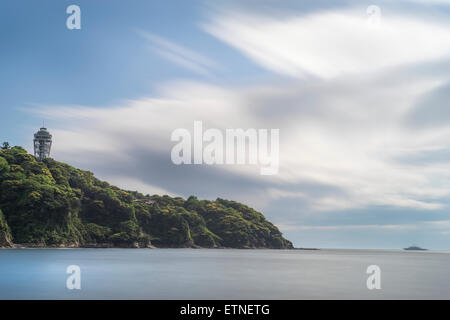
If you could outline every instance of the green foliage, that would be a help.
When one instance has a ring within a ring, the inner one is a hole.
[[[7,142],[3,142],[1,149],[9,149],[10,147],[9,143]]]
[[[194,196],[187,198],[152,195],[144,195],[136,191],[125,191],[95,178],[92,172],[80,170],[52,159],[44,159],[41,163],[19,146],[0,150],[0,246],[10,245],[12,240],[17,243],[51,246],[60,246],[64,245],[79,246],[96,244],[129,247],[144,247],[150,244],[163,247],[190,247],[194,246],[209,247],[264,248],[289,248],[293,245],[284,238],[276,227],[265,219],[262,214],[240,203],[219,199],[215,201],[199,200]]]
[[[90,243],[103,243],[107,241],[112,232],[111,228],[110,228],[103,226],[98,225],[94,223],[88,223],[84,225],[84,226],[86,230],[86,241]]]

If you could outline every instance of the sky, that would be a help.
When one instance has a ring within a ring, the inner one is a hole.
[[[2,0],[0,4],[0,140],[25,147],[32,154],[32,135],[44,124],[53,135],[52,158],[95,173],[97,177],[128,190],[185,197],[195,195],[203,199],[225,198],[242,202],[259,210],[297,247],[399,249],[413,244],[436,250],[450,250],[450,0],[366,1],[138,1],[98,0],[94,1],[30,0]],[[171,160],[171,133],[178,128],[193,130],[194,121],[202,121],[204,127],[222,130],[236,128],[279,129],[279,172],[274,175],[262,175],[255,165],[175,165]],[[81,29],[68,30],[66,7],[75,4],[81,8]]]

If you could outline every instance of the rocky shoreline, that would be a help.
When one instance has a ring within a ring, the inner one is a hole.
[[[136,249],[141,249],[145,248],[150,249],[213,249],[256,249],[260,250],[269,249],[275,249],[279,250],[278,248],[256,247],[235,247],[237,248],[229,247],[218,246],[212,247],[204,247],[195,245],[178,247],[174,246],[156,246],[149,244],[144,246],[137,243],[130,245],[132,246],[126,244],[122,245],[115,245],[111,243],[97,243],[78,245],[80,244],[68,244],[48,245],[41,243],[20,243],[22,244],[1,245],[0,249],[75,249],[77,248],[82,249],[93,248],[104,249],[113,248]],[[284,250],[318,250],[320,249],[314,248],[287,248]]]

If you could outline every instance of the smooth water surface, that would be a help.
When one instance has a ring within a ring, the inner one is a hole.
[[[450,252],[377,251],[373,250],[242,250],[220,249],[0,249],[0,299],[450,299]],[[67,290],[66,285],[68,265],[78,265],[81,269],[81,290]],[[381,290],[368,290],[366,284],[368,276],[365,271],[369,265],[378,265],[381,269]]]

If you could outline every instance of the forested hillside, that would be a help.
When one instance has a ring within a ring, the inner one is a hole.
[[[67,164],[48,159],[41,162],[20,147],[0,150],[0,247],[7,247],[17,243],[25,246],[58,247],[196,247],[271,248],[292,248],[292,243],[283,238],[279,230],[260,213],[240,203],[219,199],[215,201],[199,200],[194,196],[185,198],[153,195],[144,195],[134,191],[125,191],[98,179],[90,172],[77,169]]]

